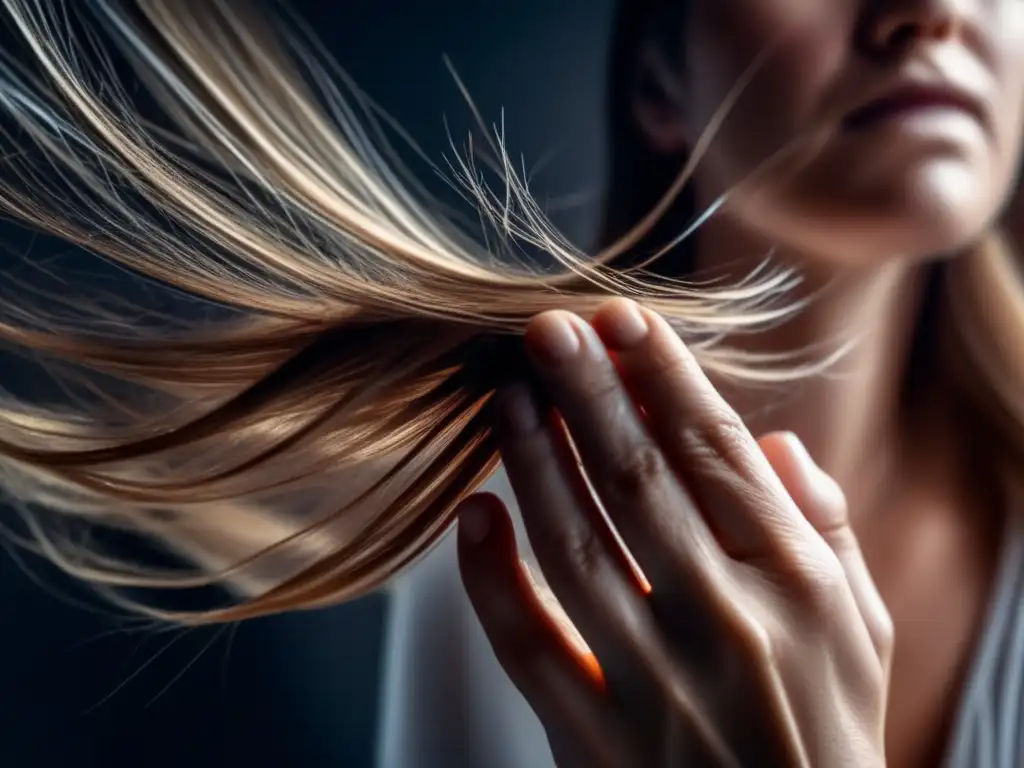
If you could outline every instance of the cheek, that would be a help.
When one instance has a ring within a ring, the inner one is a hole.
[[[845,64],[853,22],[849,2],[808,3],[803,0],[710,0],[698,3],[688,31],[686,66],[690,94],[688,131],[693,142],[703,134],[732,95],[736,98],[719,128],[697,183],[715,188],[708,193],[718,195],[786,147],[809,128],[828,106],[825,101],[830,85]]]

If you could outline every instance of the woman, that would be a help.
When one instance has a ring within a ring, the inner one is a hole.
[[[673,272],[738,273],[769,251],[803,269],[809,309],[771,331],[741,340],[753,350],[786,350],[858,337],[839,372],[786,392],[706,380],[660,318],[625,301],[604,307],[590,326],[565,312],[541,315],[526,334],[536,380],[506,389],[496,410],[506,475],[461,506],[460,531],[397,585],[388,646],[380,761],[385,768],[562,766],[703,764],[1003,768],[1024,764],[1024,615],[1019,598],[1024,570],[1024,536],[1019,519],[1020,417],[996,391],[1009,381],[1019,391],[1020,281],[976,241],[1004,204],[1017,163],[1024,92],[1024,5],[1014,0],[848,0],[807,4],[780,0],[623,0],[616,22],[611,81],[612,169],[604,238],[612,241],[658,202],[734,82],[750,79],[697,170],[691,192],[650,236],[659,244],[770,158],[779,160],[699,231],[692,248],[673,254]],[[639,579],[587,494],[560,422],[545,416],[555,406],[596,493],[644,576]],[[823,137],[814,155],[780,152],[798,133],[819,130]],[[598,669],[534,578],[541,574],[600,665]],[[530,568],[520,568],[508,510],[516,509],[517,539]]]
[[[502,457],[536,557],[530,576],[518,566],[505,511],[488,495],[463,506],[459,556],[471,611],[442,552],[400,591],[395,636],[411,627],[416,645],[394,645],[385,765],[518,765],[669,764],[931,765],[945,753],[955,765],[1015,765],[1019,762],[1018,494],[1024,446],[1023,290],[1008,248],[992,230],[1018,166],[1024,90],[1024,5],[1017,0],[711,0],[625,4],[617,31],[612,105],[615,139],[606,247],[591,260],[558,237],[497,150],[501,191],[485,189],[472,159],[454,168],[494,237],[483,242],[439,215],[397,169],[375,108],[319,56],[304,30],[261,20],[245,4],[154,1],[67,4],[6,0],[2,5],[26,60],[0,60],[0,106],[11,144],[0,178],[0,211],[220,308],[191,322],[147,322],[102,293],[57,302],[67,285],[0,283],[0,342],[46,362],[58,385],[0,397],[0,490],[16,502],[35,550],[150,616],[202,624],[326,606],[376,589],[442,537],[458,500],[477,488]],[[232,600],[186,614],[139,603],[147,589],[230,587]],[[96,527],[152,538],[191,567],[126,557]],[[789,282],[755,269],[770,254],[803,274],[794,313],[777,309]],[[657,262],[661,277],[626,268],[679,238],[685,245]],[[161,121],[138,118],[136,80],[162,108]],[[722,291],[671,280],[679,274],[730,282]],[[549,253],[554,269],[520,259],[523,244]],[[680,236],[698,211],[711,211],[693,241]],[[130,88],[112,72],[115,58],[137,71]],[[764,368],[795,351],[815,364]],[[543,572],[559,605],[530,583]],[[743,383],[803,382],[784,391]],[[91,44],[112,38],[118,55]],[[456,648],[460,665],[441,663]]]

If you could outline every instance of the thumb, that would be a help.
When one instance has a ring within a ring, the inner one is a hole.
[[[851,525],[845,494],[836,481],[817,465],[797,436],[792,433],[771,433],[759,439],[759,445],[788,493],[805,517],[828,544],[839,559],[859,610],[887,674],[891,659],[893,640],[892,620],[872,578],[855,533]]]

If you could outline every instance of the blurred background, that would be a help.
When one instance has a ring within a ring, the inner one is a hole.
[[[12,553],[0,554],[0,765],[10,768],[196,766],[370,767],[372,763],[381,639],[388,608],[383,594],[331,610],[254,622],[242,626],[192,631],[136,629],[69,603],[75,588],[30,560],[31,578]],[[601,179],[603,73],[611,0],[289,0],[287,4],[311,24],[332,55],[439,162],[450,150],[444,119],[459,142],[471,127],[468,111],[441,57],[448,55],[488,121],[504,118],[510,153],[537,167],[531,188],[571,238],[585,244],[592,228]],[[0,358],[0,387],[41,386]],[[0,222],[0,242],[10,245],[26,234]],[[57,244],[32,243],[31,258],[44,258]],[[83,258],[76,274],[84,282],[98,266]],[[0,250],[0,264],[13,257]]]

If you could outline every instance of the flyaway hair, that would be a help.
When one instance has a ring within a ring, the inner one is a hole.
[[[587,317],[609,296],[632,296],[670,319],[709,371],[766,383],[808,375],[828,364],[822,356],[756,357],[723,345],[723,337],[780,322],[797,308],[785,301],[794,276],[765,266],[740,284],[690,283],[654,276],[645,268],[677,243],[636,252],[646,233],[688,178],[704,146],[699,143],[661,205],[599,254],[582,253],[557,232],[509,159],[500,130],[443,169],[482,224],[469,227],[436,203],[403,168],[390,141],[402,137],[298,26],[225,0],[84,0],[76,3],[0,0],[6,22],[29,57],[7,57],[0,66],[0,118],[5,152],[0,173],[0,208],[6,216],[48,233],[197,304],[202,312],[141,311],[116,297],[0,272],[0,340],[6,352],[44,370],[55,392],[0,394],[0,487],[29,530],[25,544],[134,609],[182,622],[225,621],[337,603],[372,591],[424,553],[450,527],[455,502],[478,487],[498,465],[485,404],[496,388],[527,373],[519,338],[530,318],[545,309],[566,308]],[[146,590],[199,588],[225,586],[234,598],[209,610],[183,614],[154,607],[141,597]],[[103,545],[102,530],[123,531],[159,544],[190,567],[144,565]],[[114,59],[123,60],[161,109],[158,123],[140,117]]]

